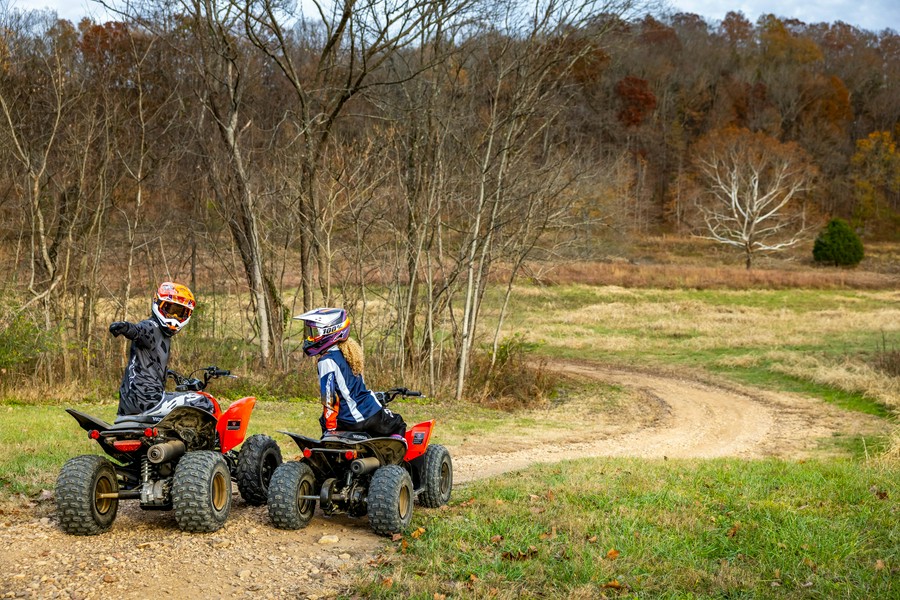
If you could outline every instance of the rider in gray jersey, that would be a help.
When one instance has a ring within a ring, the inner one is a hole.
[[[177,394],[166,394],[164,389],[172,337],[188,322],[195,306],[194,296],[186,286],[176,283],[166,282],[160,285],[153,300],[150,317],[137,323],[118,321],[111,324],[108,329],[113,336],[121,335],[131,340],[128,363],[119,389],[120,399],[117,412],[118,416],[133,415],[147,412],[168,397]],[[212,403],[204,398],[208,405],[198,407],[212,411]]]

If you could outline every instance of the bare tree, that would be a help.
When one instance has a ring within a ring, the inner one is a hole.
[[[313,303],[312,286],[313,266],[316,261],[321,293],[327,303],[331,295],[328,279],[327,253],[320,251],[328,242],[322,238],[325,209],[320,187],[323,164],[337,122],[344,115],[351,100],[368,88],[390,86],[398,81],[376,77],[381,67],[395,59],[404,48],[427,39],[435,29],[442,26],[465,10],[471,0],[447,2],[428,0],[398,3],[381,0],[338,0],[321,2],[297,3],[295,7],[273,0],[232,0],[244,8],[247,37],[273,62],[286,78],[295,96],[296,106],[292,112],[299,146],[297,175],[300,193],[301,263],[304,308],[309,308]],[[401,81],[416,76],[415,71],[404,75]],[[287,29],[286,23],[294,23],[293,31]]]
[[[701,237],[741,249],[744,255],[746,268],[751,269],[755,254],[780,250],[798,244],[806,231],[806,212],[803,194],[811,189],[816,172],[805,158],[805,154],[796,144],[780,142],[762,133],[753,133],[744,129],[726,129],[713,133],[702,141],[696,151],[695,166],[699,186],[696,206],[703,218],[705,232]]]

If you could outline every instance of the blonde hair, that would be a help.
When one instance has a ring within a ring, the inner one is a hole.
[[[343,355],[354,374],[358,376],[362,375],[364,368],[364,355],[361,347],[353,338],[348,338],[336,344]],[[317,356],[317,362],[323,357],[325,352]]]

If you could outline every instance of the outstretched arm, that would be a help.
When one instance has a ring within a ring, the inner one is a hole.
[[[109,329],[110,333],[115,337],[121,335],[130,340],[135,341],[142,346],[149,347],[152,343],[152,330],[148,327],[146,322],[142,322],[136,324],[125,321],[117,321],[110,324]]]

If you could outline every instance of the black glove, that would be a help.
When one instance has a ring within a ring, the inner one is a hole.
[[[130,323],[122,321],[118,321],[110,324],[109,328],[109,332],[115,337],[124,334],[128,329]]]

